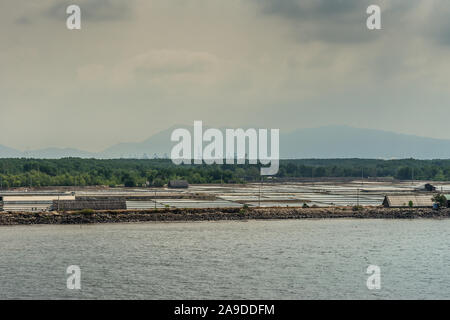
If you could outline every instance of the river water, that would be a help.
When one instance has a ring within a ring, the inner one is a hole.
[[[120,224],[72,226],[22,226],[0,227],[0,299],[258,299],[450,299],[450,220],[330,220],[162,223]],[[81,290],[68,290],[66,269],[72,264],[81,268]],[[365,282],[369,276],[366,272],[369,265],[377,265],[380,269],[381,289],[369,290]]]

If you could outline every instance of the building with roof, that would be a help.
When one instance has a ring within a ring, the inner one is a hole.
[[[398,208],[410,207],[410,202],[414,208],[428,208],[433,206],[432,194],[417,194],[405,195],[386,195],[383,201],[383,207]]]
[[[0,210],[7,212],[40,212],[51,211],[53,207],[53,201],[58,200],[75,200],[75,194],[66,193],[56,194],[58,193],[48,194],[43,193],[41,194],[30,194],[30,195],[22,193],[23,194],[4,194],[0,195]]]
[[[169,180],[168,187],[171,188],[188,188],[189,186],[188,182],[185,180],[171,180],[170,182]]]
[[[58,211],[74,211],[87,209],[96,210],[126,210],[127,208],[125,199],[86,200],[77,199],[75,200],[53,200],[53,210]]]
[[[436,187],[429,183],[426,183],[426,184],[419,186],[415,188],[416,191],[431,192],[436,191]]]

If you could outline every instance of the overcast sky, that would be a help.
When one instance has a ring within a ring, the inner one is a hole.
[[[206,125],[214,127],[247,127],[280,128],[282,132],[299,128],[329,125],[347,125],[365,128],[373,128],[440,138],[450,138],[450,1],[446,0],[125,0],[83,0],[73,1],[51,0],[0,0],[0,144],[24,150],[46,147],[72,147],[96,152],[119,142],[141,141],[159,131],[178,124],[192,124],[194,120],[203,120]],[[66,6],[77,3],[82,9],[82,30],[72,32],[66,28]],[[382,7],[382,30],[370,31],[366,28],[366,9],[372,3]]]

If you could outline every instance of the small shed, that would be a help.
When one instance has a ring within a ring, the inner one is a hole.
[[[400,208],[409,207],[410,202],[412,202],[412,207],[417,208],[424,208],[433,207],[432,195],[420,195],[414,194],[416,195],[386,195],[383,201],[383,206],[393,208]]]
[[[189,186],[188,182],[185,180],[170,180],[168,184],[168,187],[171,188],[178,188],[176,189],[183,188],[188,188]]]
[[[427,184],[421,185],[415,188],[416,191],[422,191],[431,192],[436,191],[436,187],[429,183],[425,183]]]

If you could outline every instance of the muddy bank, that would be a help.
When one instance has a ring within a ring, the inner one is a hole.
[[[245,210],[237,208],[207,209],[164,209],[140,211],[129,210],[85,212],[41,213],[0,213],[0,225],[56,224],[81,224],[104,223],[140,222],[153,221],[209,221],[232,220],[269,219],[317,219],[340,218],[356,218],[363,219],[372,218],[385,219],[450,218],[450,209],[439,210],[425,209],[417,209],[365,208],[355,211],[350,208],[254,208]]]

